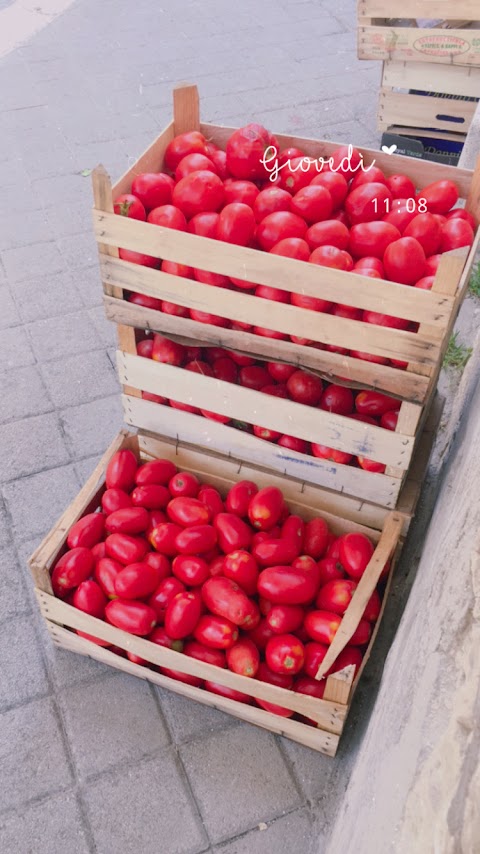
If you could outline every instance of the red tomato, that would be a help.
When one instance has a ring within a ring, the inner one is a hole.
[[[426,200],[428,211],[435,214],[445,214],[458,202],[459,194],[456,186],[451,180],[440,180],[430,184],[422,189],[419,194],[421,198]]]
[[[399,174],[389,176],[386,180],[386,183],[392,195],[393,199],[400,199],[415,198],[416,194],[416,189],[414,183],[405,175]]]
[[[338,464],[345,465],[349,463],[353,459],[353,455],[322,445],[313,442],[311,446],[313,456],[321,459],[325,459]]]
[[[145,210],[151,210],[159,206],[170,203],[174,182],[172,178],[164,173],[140,173],[132,180],[132,193],[143,203]]]
[[[260,191],[253,203],[253,212],[257,223],[259,223],[267,216],[272,213],[291,210],[291,195],[287,191],[275,186],[270,186]]]
[[[131,303],[155,310],[161,310],[162,301],[139,293],[132,293],[128,298]],[[150,339],[149,341],[141,342],[137,346],[137,352],[144,357],[151,358],[151,354],[153,346],[153,341]]]
[[[194,587],[199,586],[210,577],[210,572],[208,563],[202,557],[187,555],[179,555],[173,560],[172,567],[173,574],[183,583],[189,586]]]
[[[185,349],[182,345],[172,341],[156,333],[153,340],[152,360],[179,367],[183,365],[185,360]]]
[[[190,685],[194,687],[202,687],[204,681],[198,677],[164,667],[160,667],[160,672],[164,675],[177,681]]]
[[[171,575],[171,567],[170,562],[165,555],[154,552],[148,552],[144,558],[144,562],[156,568],[160,575],[160,580]]]
[[[254,365],[241,368],[239,375],[239,384],[247,388],[255,390],[261,390],[264,386],[270,382],[270,376],[266,368],[259,365]]]
[[[169,205],[163,205],[153,209],[147,216],[147,220],[150,224],[181,231],[186,231],[187,225],[184,213],[177,205]]]
[[[367,222],[354,225],[350,231],[350,251],[353,256],[357,258],[366,257],[374,257],[383,258],[384,253],[387,246],[394,241],[400,239],[401,235],[399,230],[389,223],[376,221],[377,222]]]
[[[213,682],[205,679],[204,688],[210,692],[224,697],[228,699],[247,704],[252,703],[252,697],[249,696],[237,690],[218,683]]]
[[[347,609],[350,603],[357,585],[356,582],[349,579],[334,579],[329,581],[321,587],[316,600],[316,605],[319,609],[343,615]]]
[[[348,576],[356,580],[362,576],[374,552],[374,547],[372,543],[365,534],[352,532],[342,536],[339,541],[340,561]]]
[[[399,410],[401,401],[388,396],[380,392],[372,391],[363,391],[356,395],[355,408],[359,414],[373,416],[381,416],[382,414],[391,410]]]
[[[272,637],[274,633],[268,624],[266,617],[263,617],[255,628],[246,633],[245,632],[245,637],[252,640],[256,646],[260,651],[264,651],[267,642]]]
[[[168,605],[165,614],[165,628],[168,635],[174,639],[182,639],[192,634],[200,618],[202,611],[202,599],[199,591],[192,591],[188,592],[181,592],[175,595]]]
[[[250,527],[238,516],[232,513],[219,513],[212,522],[217,535],[219,548],[226,554],[241,549],[247,549],[250,545],[252,537],[252,533]]]
[[[104,513],[108,515],[116,510],[132,506],[132,502],[130,497],[127,492],[122,489],[114,488],[105,490],[101,502]]]
[[[268,299],[276,302],[289,303],[289,296],[288,292],[280,289],[262,285],[257,285],[255,292],[255,296],[260,297],[264,299]]]
[[[390,411],[383,413],[380,419],[380,426],[385,429],[395,431],[397,425],[399,413],[397,409],[397,411]]]
[[[381,169],[375,166],[371,166],[367,172],[360,171],[355,174],[350,186],[350,192],[360,186],[369,183],[378,183],[387,185],[387,181],[385,176]]]
[[[141,533],[147,530],[150,520],[148,512],[144,507],[131,507],[118,510],[108,516],[105,521],[105,528],[109,533],[118,534],[128,534],[133,535]]]
[[[221,357],[213,362],[212,368],[214,376],[218,379],[227,382],[236,383],[238,379],[238,369],[233,360],[228,357]]]
[[[183,642],[179,640],[174,640],[169,636],[164,628],[157,626],[153,630],[148,637],[148,640],[156,644],[178,652],[183,652]]]
[[[305,604],[312,601],[317,591],[317,578],[315,573],[284,565],[265,568],[260,574],[257,586],[259,594],[273,603],[290,605]]]
[[[203,485],[200,489],[198,494],[198,498],[207,508],[210,514],[210,518],[214,518],[219,513],[225,511],[224,503],[218,490],[211,486],[207,485]]]
[[[383,264],[381,260],[377,258],[372,256],[368,256],[356,261],[354,269],[363,275],[367,275],[367,271],[371,269],[378,273],[380,278],[384,278],[384,269]]]
[[[124,449],[115,453],[109,462],[106,471],[106,483],[107,489],[114,488],[125,490],[127,492],[133,488],[138,465],[135,455],[131,450]]]
[[[289,160],[306,156],[305,152],[295,147],[290,147],[283,150],[278,154],[278,162],[280,166],[281,166]]]
[[[170,501],[167,507],[167,512],[169,519],[177,525],[185,527],[189,527],[193,525],[201,525],[208,524],[210,520],[210,512],[204,503],[195,498],[184,496],[178,496]]]
[[[292,197],[291,208],[292,212],[303,218],[307,223],[312,224],[320,221],[327,220],[333,211],[333,205],[332,198],[329,192],[325,187],[318,185],[311,185],[302,188]]]
[[[215,238],[219,214],[216,212],[211,212],[207,211],[196,214],[188,223],[188,232],[201,236],[211,238]]]
[[[476,231],[477,225],[475,219],[470,212],[462,208],[457,208],[448,212],[446,219],[449,221],[457,218],[462,219],[469,223],[473,230]]]
[[[314,679],[323,660],[328,650],[328,646],[317,642],[308,642],[305,646],[305,650],[304,671],[309,677]],[[321,682],[316,684],[322,684]]]
[[[272,672],[265,663],[261,663],[256,678],[263,682],[287,689],[292,689],[293,681],[291,674],[281,674]],[[294,714],[293,710],[274,704],[255,697],[256,704],[267,711],[285,717],[290,717]]]
[[[182,471],[177,473],[168,481],[168,487],[172,496],[177,497],[183,496],[188,497],[196,497],[200,488],[200,483],[197,477],[191,473]]]
[[[385,252],[383,261],[386,274],[390,280],[405,284],[414,284],[417,280],[423,276],[426,260],[424,251],[420,243],[414,237],[403,237],[388,246]]]
[[[78,520],[71,528],[68,534],[67,540],[67,544],[70,549],[78,547],[93,548],[103,537],[105,525],[102,513],[90,513]]]
[[[349,253],[334,246],[321,246],[313,250],[309,260],[312,263],[332,268],[349,271],[353,269],[353,259]]]
[[[368,621],[374,623],[376,622],[380,614],[381,608],[381,600],[378,592],[375,590],[369,600],[363,614],[363,619]]]
[[[440,247],[442,232],[441,226],[432,213],[420,213],[412,219],[405,228],[403,233],[405,237],[411,237],[416,238],[422,247],[426,256],[432,255],[438,252]]]
[[[252,550],[254,558],[262,568],[269,566],[282,565],[286,565],[290,563],[298,556],[300,552],[297,545],[292,539],[282,538],[271,538],[255,544]]]
[[[142,561],[148,550],[148,544],[143,538],[120,533],[113,533],[105,539],[107,556],[112,558],[125,565]]]
[[[157,510],[164,509],[170,500],[170,494],[167,488],[158,484],[144,484],[136,487],[131,494],[132,501],[134,506],[145,508],[148,510]]]
[[[465,220],[458,217],[447,221],[441,230],[441,236],[440,251],[445,252],[454,249],[469,246],[473,243],[474,237],[474,232],[470,224]]]
[[[392,204],[388,212],[382,218],[383,222],[389,223],[397,228],[402,233],[408,224],[418,213],[416,202],[413,197],[406,197],[404,198],[397,198]]]
[[[308,442],[299,438],[287,435],[282,435],[278,441],[278,445],[289,449],[298,453],[302,453],[304,454],[309,453],[309,447],[310,447]]]
[[[136,264],[152,268],[158,268],[160,264],[160,260],[158,258],[134,251],[122,248],[119,248],[119,258],[130,263]]]
[[[237,642],[227,650],[226,657],[229,669],[238,674],[248,677],[255,677],[257,673],[260,663],[260,658],[259,651],[251,639],[243,638]]]
[[[116,577],[123,568],[123,565],[117,561],[107,557],[104,557],[99,560],[95,567],[93,575],[95,579],[106,596],[111,599],[116,597],[114,582]]]
[[[311,406],[317,406],[322,398],[323,386],[322,381],[316,376],[301,370],[296,370],[290,377],[287,382],[287,389],[293,401]]]
[[[267,362],[266,364],[268,372],[273,379],[277,382],[282,383],[286,382],[289,378],[296,370],[294,366],[283,363],[271,362]]]
[[[209,152],[209,157],[215,166],[219,176],[223,181],[228,177],[228,173],[226,161],[226,153],[219,149]]]
[[[322,222],[317,222],[309,227],[306,233],[305,238],[309,246],[312,251],[321,246],[333,246],[341,250],[347,250],[349,243],[349,230],[345,225],[337,220],[328,219]]]
[[[354,398],[351,390],[343,386],[331,384],[324,389],[318,407],[324,410],[343,415],[350,415],[354,410]]]
[[[228,205],[232,203],[242,203],[252,208],[253,205],[259,193],[259,188],[251,181],[247,181],[227,179],[224,183],[225,195],[225,205]]]
[[[308,261],[310,256],[310,250],[307,242],[300,238],[291,237],[279,241],[270,251],[271,254],[281,255],[280,256],[293,258],[297,260]]]
[[[257,227],[256,237],[261,248],[266,251],[270,251],[281,240],[294,237],[299,238],[303,238],[307,229],[307,225],[304,219],[293,213],[286,211],[280,211],[269,214],[261,221]]]
[[[223,617],[238,626],[248,630],[253,622],[253,617],[257,610],[257,607],[237,584],[229,578],[217,576],[209,579],[202,585],[202,594],[203,600],[209,611],[216,616]]]
[[[219,240],[242,246],[247,246],[252,239],[255,228],[255,218],[251,208],[246,204],[239,202],[233,202],[224,207],[220,213],[215,236]]]
[[[106,605],[108,600],[99,584],[93,580],[85,580],[80,583],[73,595],[73,605],[78,609],[99,619],[103,619]]]
[[[257,582],[259,573],[257,563],[254,556],[245,550],[238,550],[230,552],[223,560],[222,571],[225,577],[237,583],[240,588],[249,596],[253,596],[257,590]]]
[[[252,123],[237,130],[230,136],[226,146],[226,163],[228,171],[234,178],[256,181],[268,179],[268,173],[264,164],[264,158],[272,144],[271,134],[259,124]]]
[[[145,207],[137,196],[133,194],[122,194],[114,200],[114,213],[120,215],[142,221],[146,221],[146,214]]]
[[[357,456],[357,461],[359,466],[364,470],[376,473],[384,473],[386,469],[386,465],[370,459],[361,456]]]
[[[331,644],[341,622],[342,618],[337,614],[330,612],[319,610],[315,610],[309,612],[306,616],[304,623],[305,629],[309,637],[318,642],[327,646]]]
[[[369,222],[382,219],[389,209],[392,199],[391,193],[384,183],[365,183],[350,192],[345,202],[345,209],[352,225]]]
[[[156,615],[154,610],[144,603],[133,601],[125,601],[118,599],[110,601],[106,606],[105,611],[105,617],[108,622],[122,630],[135,635],[144,636],[148,635],[156,624]]]
[[[258,491],[258,487],[254,482],[245,480],[237,482],[229,491],[226,498],[225,503],[227,511],[243,518],[247,516],[248,512],[248,507],[251,499]]]
[[[325,171],[313,178],[311,182],[311,186],[321,186],[329,191],[332,201],[334,210],[340,208],[347,196],[348,192],[348,182],[342,174],[331,171]]]
[[[321,679],[321,681],[305,676],[300,676],[295,682],[293,688],[295,692],[319,698],[323,698],[326,685],[326,681]],[[312,720],[312,725],[317,726],[317,722]]]
[[[203,524],[189,527],[178,533],[175,539],[175,547],[178,553],[188,555],[192,555],[203,554],[211,550],[215,545],[217,541],[217,537],[216,530],[211,525]]]
[[[255,494],[251,499],[248,508],[248,517],[251,525],[258,530],[267,531],[274,527],[281,517],[284,507],[284,501],[282,493],[277,487],[265,487]]]
[[[163,622],[167,608],[169,604],[177,594],[185,591],[185,586],[177,577],[167,577],[160,582],[157,588],[148,599],[148,605],[154,610],[158,622]]]
[[[225,654],[222,650],[210,648],[196,641],[187,641],[183,650],[184,654],[196,659],[215,666],[223,668],[227,667]]]
[[[334,663],[328,672],[328,675],[335,673],[350,665],[355,665],[355,675],[356,675],[363,659],[363,655],[357,647],[353,646],[346,646],[338,656]]]
[[[176,136],[168,145],[165,152],[165,165],[170,171],[174,172],[182,159],[187,155],[193,153],[199,153],[208,156],[207,142],[204,136],[198,131],[191,131]]]
[[[115,576],[114,583],[114,588],[116,596],[125,599],[142,599],[152,594],[158,586],[161,580],[161,576],[157,568],[145,562],[128,564]]]
[[[151,358],[153,350],[153,339],[149,338],[151,339],[146,339],[137,343],[137,354],[145,358]]]
[[[106,557],[106,551],[105,542],[101,542],[93,546],[91,550],[94,558],[95,564],[97,564],[99,560]]]
[[[218,575],[223,575],[223,567],[225,558],[224,555],[219,555],[210,560],[209,570],[210,576],[214,577]]]
[[[305,613],[303,608],[298,605],[272,605],[266,616],[267,622],[272,631],[276,634],[283,634],[297,631],[302,625]]]
[[[193,152],[185,156],[179,163],[175,171],[175,181],[177,182],[192,172],[204,170],[218,174],[218,171],[210,158],[200,153]]]
[[[182,532],[182,528],[170,522],[166,522],[158,525],[149,535],[149,541],[153,548],[162,554],[173,557],[177,554],[176,541],[176,536]]]
[[[172,198],[173,204],[180,209],[188,220],[197,214],[209,211],[218,211],[222,206],[224,199],[224,190],[222,181],[218,176],[206,169],[191,173],[179,181],[173,189]]]
[[[169,460],[163,459],[159,460],[155,460],[145,463],[138,468],[136,475],[136,485],[145,485],[156,484],[166,486],[171,478],[174,476],[177,470],[175,464]]]
[[[228,319],[219,317],[219,316],[204,312],[192,309],[190,309],[189,312],[191,319],[201,323],[209,324],[210,325],[224,327],[228,327],[229,323]]]
[[[217,616],[205,615],[200,618],[194,631],[194,637],[200,643],[210,648],[217,649],[228,649],[237,641],[239,634],[237,626],[227,619]]]
[[[305,654],[303,644],[299,641],[297,637],[291,634],[282,634],[271,638],[267,643],[265,652],[266,662],[269,669],[276,673],[285,674],[297,674],[303,667]]]
[[[305,531],[303,549],[304,554],[310,556],[316,560],[318,560],[324,556],[328,545],[329,531],[327,523],[320,517],[316,517],[305,524]]]
[[[213,371],[209,364],[202,360],[198,359],[194,359],[184,366],[186,371],[187,370],[207,376],[213,376]]]
[[[311,180],[318,175],[320,166],[319,161],[306,156],[289,159],[283,168],[280,174],[280,184],[281,188],[289,192],[292,196],[305,187],[310,184]]]
[[[150,543],[150,537],[154,530],[160,525],[168,521],[166,514],[160,510],[151,510],[149,516],[150,514],[150,521],[149,526],[145,534],[146,538]]]

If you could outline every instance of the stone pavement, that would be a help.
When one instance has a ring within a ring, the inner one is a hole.
[[[71,500],[123,421],[113,363],[115,329],[103,319],[100,282],[90,220],[91,181],[80,173],[102,161],[115,177],[125,170],[171,117],[171,87],[182,80],[199,82],[203,119],[231,124],[257,120],[276,130],[376,146],[375,117],[380,65],[355,60],[355,0],[261,0],[166,0],[161,5],[149,0],[78,0],[68,11],[0,63],[0,401],[0,705],[0,851],[15,854],[84,854],[183,854],[212,851],[228,854],[303,854],[322,849],[322,840],[339,804],[366,718],[360,711],[378,667],[374,658],[335,761],[80,657],[54,650],[40,621],[25,560]]]

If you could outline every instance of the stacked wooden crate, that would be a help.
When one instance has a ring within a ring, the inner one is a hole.
[[[440,0],[358,0],[358,54],[360,59],[383,59],[383,70],[378,112],[378,126],[380,130],[407,136],[435,140],[447,148],[460,150],[470,126],[480,94],[480,6],[476,0],[459,0],[455,2]]]
[[[397,557],[410,520],[428,454],[426,447],[433,434],[432,405],[445,348],[466,287],[479,233],[471,250],[456,250],[443,256],[431,292],[313,265],[168,229],[113,214],[113,198],[129,190],[136,173],[161,171],[167,144],[179,133],[197,129],[222,148],[234,129],[200,123],[197,88],[184,86],[175,92],[173,121],[128,172],[113,187],[103,168],[94,171],[94,227],[98,243],[106,316],[118,325],[118,361],[126,422],[138,431],[136,435],[124,432],[114,441],[83,490],[30,560],[39,604],[55,644],[88,655],[331,755],[335,753],[355,689],[380,624],[379,619],[355,680],[353,666],[327,677],[324,700],[249,679],[135,637],[78,610],[53,596],[50,572],[65,549],[68,530],[77,519],[99,506],[108,462],[119,448],[131,448],[142,461],[165,456],[225,493],[236,480],[247,478],[261,486],[278,484],[292,510],[307,519],[323,514],[334,532],[364,531],[376,545],[374,555],[356,590],[318,676],[322,677],[354,633],[387,559]],[[396,432],[288,401],[269,398],[265,394],[143,358],[136,353],[138,330],[153,330],[186,344],[220,347],[294,365],[352,386],[381,390],[402,400]],[[206,285],[119,259],[119,247],[218,273],[408,319],[419,325],[416,333],[365,324]],[[142,399],[142,392],[149,392],[256,423],[377,460],[387,466],[382,474],[330,463],[280,448],[229,426]],[[408,370],[367,362],[337,353],[170,315],[129,302],[131,291],[318,342],[326,342],[408,362]],[[480,215],[480,175],[469,171],[443,168],[363,149],[364,163],[375,162],[387,174],[406,172],[418,188],[439,178],[452,177],[477,223]],[[316,727],[179,682],[157,671],[160,666],[215,682],[290,709],[316,723]],[[281,149],[296,145],[312,157],[330,157],[336,144],[277,135]],[[88,635],[140,657],[146,664],[135,663],[88,639]],[[382,600],[385,605],[392,573]]]

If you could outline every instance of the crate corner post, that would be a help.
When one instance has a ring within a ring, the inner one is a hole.
[[[186,132],[199,130],[200,126],[200,115],[198,87],[193,84],[184,83],[179,85],[173,90],[174,135],[178,135]]]

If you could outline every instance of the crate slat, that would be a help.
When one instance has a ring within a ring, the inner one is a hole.
[[[480,98],[480,68],[455,66],[448,66],[435,63],[401,62],[385,62],[383,67],[382,86],[400,89],[413,89],[431,92],[467,97]],[[394,124],[401,124],[396,119]],[[451,99],[444,99],[449,103]]]
[[[358,0],[358,15],[373,18],[415,18],[454,20],[462,19],[469,20],[476,20],[479,15],[478,0],[435,0]]]
[[[393,125],[413,127],[420,129],[427,128],[466,134],[469,128],[476,110],[476,103],[466,101],[447,99],[391,91],[383,86],[380,91],[378,114],[378,125],[380,130],[385,130]]]

